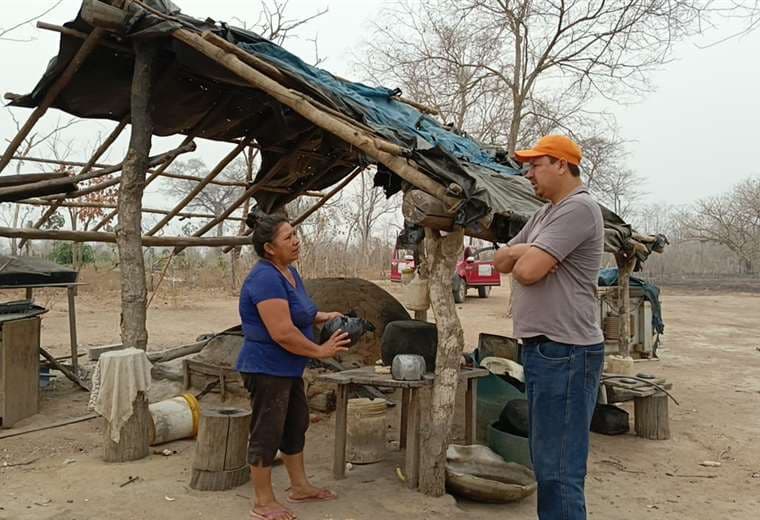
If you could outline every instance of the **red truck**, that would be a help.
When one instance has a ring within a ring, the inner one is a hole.
[[[496,248],[492,246],[476,249],[466,246],[463,256],[457,263],[453,279],[453,294],[455,303],[464,303],[468,288],[477,288],[479,298],[485,298],[489,296],[491,287],[500,286],[501,280],[500,274],[495,268],[489,252],[493,252]],[[394,282],[401,282],[401,272],[406,268],[415,269],[414,255],[408,250],[394,250],[391,264],[390,279]]]

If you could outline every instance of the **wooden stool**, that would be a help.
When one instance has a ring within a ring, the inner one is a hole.
[[[199,430],[192,467],[190,487],[197,490],[207,490],[218,491],[230,489],[242,485],[250,479],[250,472],[247,462],[247,447],[251,416],[251,411],[230,408],[202,409]]]
[[[670,438],[670,432],[668,402],[668,397],[664,392],[658,391],[649,396],[634,398],[634,417],[635,431],[637,436],[653,440],[666,440]]]

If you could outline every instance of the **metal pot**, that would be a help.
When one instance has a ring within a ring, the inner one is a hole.
[[[426,365],[423,356],[412,354],[400,354],[395,356],[392,363],[391,373],[394,380],[411,381],[421,380],[426,371]]]

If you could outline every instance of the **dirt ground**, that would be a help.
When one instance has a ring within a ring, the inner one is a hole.
[[[641,362],[640,370],[669,378],[681,406],[671,406],[671,440],[645,441],[630,434],[612,437],[593,434],[587,493],[590,518],[623,520],[656,519],[756,519],[760,508],[760,322],[760,296],[752,294],[696,291],[680,288],[663,291],[666,334],[660,361]],[[193,442],[179,441],[160,447],[178,451],[170,457],[154,454],[144,460],[123,464],[105,464],[101,458],[103,426],[99,419],[0,440],[0,519],[159,519],[166,520],[246,518],[251,494],[250,484],[225,492],[198,492],[188,488]],[[423,518],[535,519],[535,496],[510,505],[486,505],[458,501],[449,495],[435,500],[407,490],[393,471],[401,460],[396,452],[380,464],[353,467],[346,480],[332,481],[332,416],[321,416],[309,429],[306,452],[308,468],[314,482],[332,487],[341,497],[336,502],[293,506],[300,518],[325,520]],[[187,289],[154,301],[149,313],[150,349],[158,349],[191,342],[202,333],[222,330],[237,323],[237,302],[234,295]],[[79,340],[84,346],[119,342],[119,295],[112,291],[83,291],[78,300]],[[512,324],[506,319],[507,289],[499,288],[486,301],[470,296],[459,308],[468,347],[474,347],[479,332],[510,334]],[[16,424],[17,429],[86,414],[88,396],[60,377],[42,394],[41,413]],[[65,293],[40,293],[38,300],[52,309],[43,319],[42,343],[57,355],[65,355],[69,349]],[[180,390],[176,384],[160,383],[152,391],[152,399],[167,397]],[[283,496],[287,480],[283,466],[274,470],[275,489]],[[720,461],[721,467],[702,467],[701,461]],[[140,479],[122,487],[134,475]],[[3,301],[15,295],[2,294]]]

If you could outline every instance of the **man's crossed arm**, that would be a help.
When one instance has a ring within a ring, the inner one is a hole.
[[[556,271],[559,262],[552,255],[531,244],[515,244],[517,245],[501,247],[496,253],[494,259],[494,265],[499,272],[506,273],[511,273],[514,279],[523,285],[531,285],[539,281],[552,272]]]

